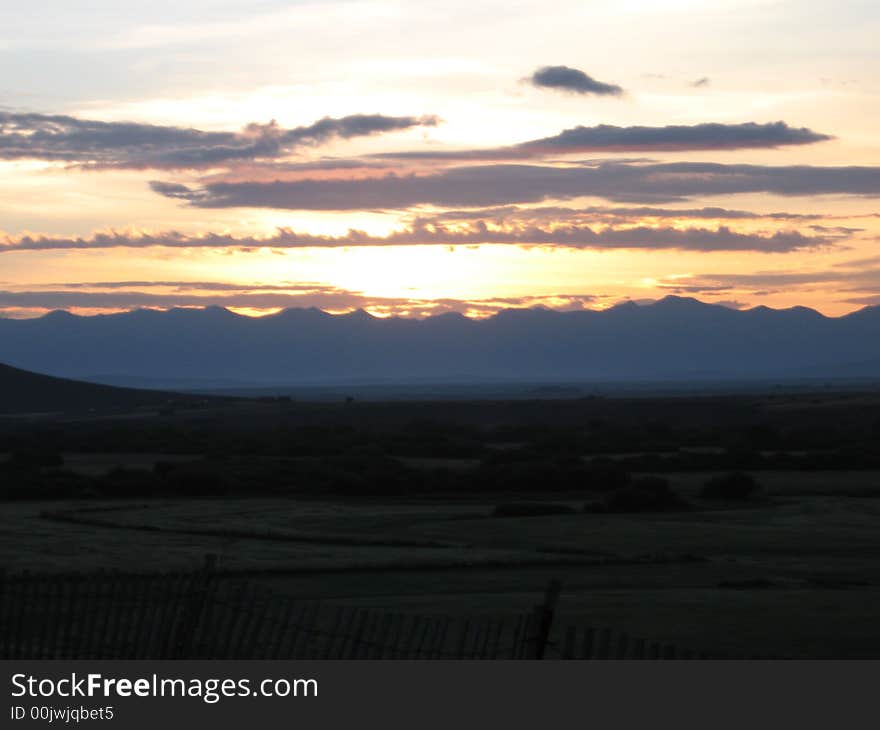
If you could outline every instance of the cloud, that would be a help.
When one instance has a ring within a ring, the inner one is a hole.
[[[863,232],[867,229],[854,227],[840,226],[827,226],[815,224],[809,226],[810,230],[823,234],[828,234],[845,236],[849,237],[857,233]]]
[[[506,164],[457,167],[430,174],[388,175],[379,178],[253,182],[217,182],[195,187],[173,186],[171,197],[187,200],[191,205],[203,208],[245,207],[302,210],[404,209],[419,205],[472,208],[570,199],[587,196],[623,203],[655,204],[684,201],[690,198],[745,193],[766,193],[786,196],[843,195],[875,197],[880,195],[880,167],[856,167],[769,166],[688,162],[648,164],[608,162],[570,167],[518,164]],[[153,190],[166,196],[167,183],[153,183]]]
[[[177,292],[190,292],[194,290],[216,292],[301,292],[327,291],[328,287],[324,284],[304,282],[277,284],[220,282],[212,281],[179,280],[173,281],[151,280],[130,280],[128,281],[69,282],[45,284],[43,288],[58,288],[66,290],[71,289],[77,290],[84,289],[105,289],[114,290],[121,289],[156,288],[171,289]]]
[[[578,69],[562,65],[558,66],[547,66],[540,68],[533,73],[529,80],[531,84],[537,87],[582,95],[620,96],[624,93],[622,88],[617,85],[600,82]]]
[[[815,132],[807,128],[794,128],[782,121],[761,124],[753,122],[735,124],[707,123],[692,125],[669,125],[661,127],[600,125],[592,127],[577,126],[554,136],[529,142],[518,146],[530,149],[587,152],[608,150],[621,151],[645,151],[712,150],[754,148],[770,148],[782,146],[810,144],[831,139],[828,135]]]
[[[603,124],[590,127],[576,126],[549,137],[529,141],[506,147],[464,150],[437,150],[384,153],[375,156],[390,159],[465,161],[470,160],[496,161],[501,160],[534,159],[552,155],[605,152],[663,152],[750,149],[771,149],[786,146],[806,145],[831,140],[831,136],[805,128],[792,127],[782,120],[770,123],[749,122],[736,124],[706,123],[691,125],[670,125],[659,127],[637,126],[623,127]]]
[[[346,139],[438,124],[437,116],[394,117],[377,114],[360,114],[337,118],[326,117],[309,125],[288,129],[280,127],[274,120],[266,124],[251,123],[239,132],[218,132],[179,127],[123,122],[106,122],[81,119],[71,116],[0,112],[0,159],[36,159],[62,162],[95,168],[154,169],[198,169],[250,160],[274,160],[283,158],[299,148],[321,145],[335,139]]]
[[[801,288],[832,287],[839,291],[868,293],[869,296],[842,300],[851,303],[869,304],[868,298],[875,296],[880,290],[880,259],[871,266],[859,260],[852,260],[824,269],[809,271],[760,271],[748,273],[707,273],[693,276],[669,278],[660,282],[659,287],[678,294],[709,294],[735,291],[749,295],[756,295]]]
[[[350,292],[329,287],[305,292],[252,292],[245,290],[224,294],[209,291],[201,294],[155,293],[140,291],[105,291],[101,292],[74,290],[0,291],[0,307],[52,310],[58,309],[125,310],[140,308],[155,308],[220,306],[261,309],[273,309],[293,307],[326,306],[333,308],[357,306],[363,298]]]
[[[525,207],[511,206],[488,208],[447,210],[431,215],[419,213],[417,217],[424,221],[441,224],[469,220],[490,220],[500,222],[577,220],[619,224],[624,223],[637,224],[645,219],[664,219],[687,220],[699,219],[720,220],[753,220],[798,221],[832,220],[838,217],[848,219],[862,217],[858,215],[844,216],[782,212],[769,212],[765,213],[711,206],[696,208],[667,208],[648,206],[585,206],[581,207],[549,206]],[[824,229],[828,232],[837,231],[856,232],[860,229],[839,229]]]
[[[845,262],[841,262],[833,265],[837,268],[844,268],[871,267],[880,266],[880,255],[875,255],[857,259],[852,259]]]
[[[702,88],[706,87],[710,85],[711,81],[709,77],[702,77],[697,79],[690,83],[690,86],[694,88]]]
[[[843,300],[844,302],[864,306],[880,306],[880,293],[876,294],[850,298]]]
[[[725,226],[712,229],[635,226],[622,228],[575,225],[544,226],[536,225],[492,226],[483,221],[448,227],[416,220],[411,226],[394,231],[383,237],[352,229],[342,236],[315,235],[280,227],[274,235],[262,238],[233,236],[226,234],[190,235],[174,231],[151,234],[144,233],[132,234],[120,232],[98,233],[89,238],[76,237],[26,236],[0,238],[0,252],[44,251],[53,250],[163,247],[176,248],[205,248],[247,250],[262,248],[275,249],[429,245],[537,245],[596,250],[611,249],[636,249],[659,250],[786,252],[832,246],[836,239],[829,236],[808,236],[796,231],[781,231],[767,235],[736,232]]]
[[[379,177],[393,171],[400,171],[399,164],[394,161],[357,158],[338,158],[324,156],[308,161],[291,160],[275,161],[251,161],[237,164],[233,167],[225,168],[206,174],[200,178],[204,183],[215,179],[221,181],[237,180],[242,181],[267,181],[301,179],[310,177],[348,179],[359,177]]]
[[[76,310],[92,312],[117,312],[145,308],[168,309],[176,307],[221,307],[266,312],[295,308],[316,308],[338,313],[364,308],[381,315],[421,317],[456,312],[478,317],[491,315],[508,308],[547,307],[559,310],[578,310],[587,308],[603,298],[593,294],[540,294],[531,296],[482,299],[435,299],[367,296],[361,292],[317,284],[270,286],[227,282],[110,282],[55,284],[52,288],[15,291],[0,289],[0,312],[37,316],[52,310]],[[176,288],[179,284],[188,293],[148,291],[152,289]],[[82,291],[83,287],[100,291]]]
[[[179,183],[170,183],[159,181],[152,181],[148,184],[153,191],[165,197],[188,201],[192,203],[197,203],[198,199],[197,193],[187,186]]]

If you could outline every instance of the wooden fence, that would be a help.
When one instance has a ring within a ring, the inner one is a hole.
[[[0,576],[0,659],[563,659],[666,659],[710,657],[668,645],[632,639],[626,633],[571,626],[553,634],[554,611],[561,586],[552,582],[541,604],[518,616],[473,618],[409,614],[291,599],[241,577],[219,576],[210,569],[201,572],[155,575],[102,574],[37,576],[33,575]]]
[[[46,576],[28,575],[0,577],[0,658],[5,659],[305,659],[513,659],[538,658],[546,641],[546,611],[543,605],[514,619],[498,617],[468,618],[407,614],[297,600],[270,591],[248,580],[201,572],[149,576],[114,574]]]
[[[552,658],[567,659],[650,660],[701,659],[721,658],[715,655],[683,648],[673,644],[648,640],[631,636],[626,632],[605,628],[598,629],[592,627],[568,626],[563,630],[561,641],[554,648],[553,654],[559,653]]]

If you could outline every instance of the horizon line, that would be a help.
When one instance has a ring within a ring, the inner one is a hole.
[[[90,314],[79,314],[69,309],[58,308],[30,317],[6,317],[0,311],[0,319],[10,321],[36,321],[61,315],[79,319],[92,319],[100,317],[115,317],[141,313],[167,314],[177,312],[200,312],[219,311],[237,318],[252,320],[271,318],[291,312],[315,312],[330,318],[359,316],[375,320],[393,320],[422,321],[452,316],[475,322],[491,320],[505,313],[541,313],[565,315],[582,314],[601,314],[624,308],[636,307],[646,309],[664,304],[683,303],[741,314],[759,311],[781,312],[803,311],[831,320],[843,319],[865,311],[880,308],[880,305],[869,304],[840,315],[827,315],[815,308],[804,305],[795,305],[788,307],[773,307],[762,304],[739,308],[720,303],[703,301],[697,298],[670,294],[658,299],[625,299],[607,307],[563,309],[539,304],[528,307],[503,307],[482,316],[469,315],[454,309],[447,311],[410,316],[369,312],[369,307],[357,307],[341,311],[330,311],[314,306],[276,308],[272,311],[260,314],[249,314],[241,310],[256,311],[249,307],[232,307],[213,304],[160,307],[144,306]]]

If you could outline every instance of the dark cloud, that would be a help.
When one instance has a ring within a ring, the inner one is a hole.
[[[176,183],[171,183],[159,181],[152,181],[148,184],[153,191],[165,197],[188,201],[192,203],[197,203],[198,198],[192,189],[185,185]]]
[[[329,289],[325,284],[303,282],[284,284],[269,284],[253,283],[249,284],[211,281],[195,281],[189,280],[163,281],[159,280],[145,281],[125,281],[69,282],[45,284],[43,288],[47,289],[58,288],[66,290],[71,289],[115,289],[162,288],[171,289],[178,292],[184,291],[235,292],[302,292],[325,291]]]
[[[851,227],[843,226],[831,226],[819,225],[810,225],[809,228],[814,231],[822,234],[826,234],[846,236],[851,236],[857,233],[863,232],[867,229]]]
[[[692,293],[728,291],[732,289],[747,289],[776,290],[782,288],[838,282],[844,277],[839,273],[826,271],[806,272],[775,271],[740,274],[708,273],[693,277],[681,278],[659,284],[661,288],[684,291]]]
[[[770,148],[789,145],[801,145],[830,140],[830,136],[818,133],[806,128],[794,128],[782,121],[761,124],[753,122],[737,124],[705,123],[694,125],[669,125],[661,127],[599,125],[592,127],[577,126],[554,136],[525,143],[519,147],[543,149],[561,152],[575,151],[584,152],[607,150],[641,151],[713,150],[751,148]]]
[[[337,312],[367,308],[384,314],[406,316],[424,316],[455,312],[488,316],[509,307],[551,306],[561,310],[584,309],[600,298],[589,294],[557,294],[489,299],[435,299],[378,297],[368,296],[360,292],[315,284],[272,287],[222,282],[107,282],[59,284],[50,289],[18,291],[0,290],[0,310],[27,312],[32,315],[52,310],[94,310],[115,311],[148,308],[168,309],[175,307],[221,307],[265,310],[313,307]],[[141,289],[168,288],[180,283],[184,283],[187,294],[131,290],[130,283]],[[110,291],[83,291],[82,288],[102,289]]]
[[[437,117],[393,117],[377,114],[322,119],[310,125],[287,129],[281,127],[274,121],[264,124],[251,123],[239,132],[210,132],[189,128],[122,122],[103,122],[67,116],[4,112],[0,111],[0,159],[41,159],[99,168],[154,169],[198,169],[250,160],[271,160],[282,158],[298,148],[323,144],[335,139],[345,139],[438,124]]]
[[[197,294],[159,293],[132,291],[97,292],[76,290],[47,290],[43,291],[0,291],[0,307],[14,307],[32,309],[106,309],[113,310],[143,308],[162,308],[196,306],[217,306],[267,309],[306,306],[356,306],[362,299],[349,293],[335,290],[315,291],[303,294],[293,293],[260,292],[254,293],[245,291],[224,295],[216,293]]]
[[[869,266],[857,260],[834,266],[830,269],[810,271],[762,271],[738,274],[720,273],[709,273],[661,282],[660,287],[676,293],[705,294],[735,291],[756,295],[798,288],[832,287],[840,291],[867,292],[872,296],[880,291],[880,265]],[[868,303],[860,299],[846,299],[851,303]]]
[[[500,206],[493,208],[483,208],[468,210],[446,210],[432,215],[418,214],[421,220],[440,224],[471,220],[488,220],[500,222],[581,220],[621,223],[638,223],[646,218],[665,219],[754,220],[796,221],[834,220],[835,215],[804,214],[785,212],[775,212],[761,213],[743,210],[708,206],[697,208],[667,208],[647,206],[585,206],[581,207],[549,206],[526,207],[512,206]],[[843,231],[851,233],[861,230],[835,228],[823,232]],[[845,218],[860,217],[856,216],[839,216]]]
[[[558,66],[545,66],[535,71],[529,80],[532,85],[540,88],[544,88],[582,95],[619,96],[624,93],[622,88],[617,85],[600,82],[578,69],[562,65]]]
[[[431,174],[394,175],[364,179],[311,179],[265,182],[215,182],[195,187],[173,186],[171,197],[188,200],[193,206],[205,208],[247,207],[304,210],[404,209],[419,205],[474,208],[570,199],[585,196],[625,203],[650,204],[677,202],[697,197],[751,193],[766,193],[786,196],[847,195],[877,197],[880,193],[880,167],[855,167],[766,166],[738,164],[697,163],[631,164],[610,161],[588,166],[567,167],[515,164],[458,167]],[[163,195],[167,183],[153,184],[156,191]]]
[[[542,245],[584,249],[673,249],[699,251],[738,251],[785,252],[833,245],[835,239],[827,236],[806,236],[796,231],[783,231],[768,235],[738,233],[724,226],[715,229],[658,227],[596,228],[584,225],[490,227],[484,220],[452,228],[416,221],[409,227],[395,231],[385,236],[373,236],[362,231],[352,230],[342,236],[330,236],[301,233],[288,229],[279,229],[274,236],[260,238],[213,234],[194,236],[172,231],[156,234],[99,233],[89,238],[41,237],[25,236],[0,240],[0,252],[81,249],[97,250],[120,247],[139,248],[154,246],[177,248],[210,248],[248,250],[259,248],[279,249],[317,247],[440,245],[479,245],[483,244]]]
[[[846,303],[854,304],[864,306],[880,306],[880,294],[869,295],[849,298],[842,300]]]
[[[657,152],[775,148],[786,146],[811,144],[833,139],[833,137],[805,128],[792,127],[782,121],[768,123],[749,122],[736,124],[708,123],[693,125],[669,125],[660,127],[599,125],[590,127],[578,126],[565,130],[557,135],[500,148],[440,151],[413,151],[376,155],[387,159],[434,160],[501,160],[532,159],[553,155],[602,152]]]

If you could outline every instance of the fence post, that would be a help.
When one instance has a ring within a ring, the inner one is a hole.
[[[176,627],[176,635],[171,647],[172,657],[180,659],[186,659],[191,658],[195,648],[194,643],[199,622],[203,616],[207,603],[211,597],[211,589],[214,585],[216,562],[216,554],[206,554],[203,570],[194,573],[183,582],[184,594],[176,599],[182,603],[182,611]]]
[[[543,659],[550,634],[555,611],[562,588],[561,582],[557,580],[552,580],[546,589],[543,603],[535,606],[532,612],[532,630],[529,639],[528,652],[527,656],[532,659]]]

